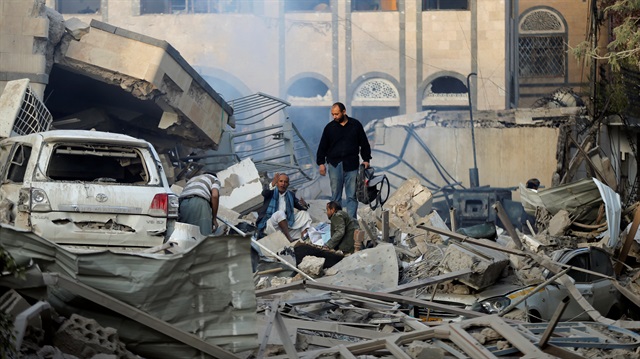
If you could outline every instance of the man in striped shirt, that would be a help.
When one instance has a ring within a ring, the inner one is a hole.
[[[199,227],[202,234],[207,236],[211,234],[217,229],[218,225],[216,217],[217,216],[219,201],[219,192],[221,185],[219,179],[212,173],[204,173],[189,179],[179,198],[179,216],[178,221],[195,225]]]

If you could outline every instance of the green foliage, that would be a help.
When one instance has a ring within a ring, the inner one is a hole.
[[[599,24],[601,29],[606,28],[608,24],[612,27],[611,40],[605,48],[594,47],[593,43],[589,41],[585,41],[579,44],[570,50],[573,55],[580,59],[582,58],[600,60],[606,60],[610,66],[612,71],[619,72],[622,67],[628,66],[632,68],[640,68],[640,0],[602,0],[598,2],[598,8],[602,14]]]
[[[13,332],[13,323],[12,316],[8,313],[4,312],[0,312],[0,359],[16,358],[16,350],[13,344],[14,335]],[[4,247],[0,246],[0,276],[4,275],[8,273],[17,277],[23,277],[24,273],[24,269],[16,263],[11,254],[4,249]]]
[[[612,74],[609,82],[602,82],[598,84],[603,95],[600,99],[599,108],[606,108],[606,114],[619,114],[624,112],[628,105],[628,98],[622,74],[618,72]]]

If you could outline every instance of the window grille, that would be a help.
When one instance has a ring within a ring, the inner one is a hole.
[[[538,9],[528,13],[520,19],[519,28],[519,42],[518,46],[519,56],[519,76],[524,77],[561,77],[565,75],[566,71],[566,52],[564,39],[566,35],[566,28],[560,16],[554,12],[548,9]]]
[[[354,100],[399,100],[399,94],[394,85],[388,81],[383,79],[373,79],[365,82],[359,86],[354,95]]]
[[[17,135],[23,135],[45,131],[49,129],[53,120],[52,116],[45,106],[33,93],[30,87],[27,86],[22,103],[15,120],[13,130]]]
[[[44,104],[34,93],[30,88],[28,79],[8,81],[0,99],[1,106],[0,111],[0,137],[7,137],[35,133],[49,130],[53,121],[53,117]]]
[[[521,37],[519,40],[519,75],[522,77],[560,77],[565,75],[565,55],[564,42],[562,36],[538,36],[534,37]]]

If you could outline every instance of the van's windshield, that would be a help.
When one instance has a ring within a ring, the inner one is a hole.
[[[88,181],[133,184],[147,184],[149,180],[149,175],[140,151],[135,148],[131,148],[98,144],[57,144],[54,148],[47,167],[46,174],[51,180],[62,181]]]

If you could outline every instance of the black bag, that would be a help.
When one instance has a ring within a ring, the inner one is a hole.
[[[376,209],[378,205],[382,206],[387,199],[389,194],[389,184],[388,180],[384,174],[377,176],[375,174],[375,169],[371,167],[366,168],[362,163],[359,167],[356,182],[356,197],[359,202],[365,204],[369,204],[372,209]],[[386,192],[383,199],[382,193]],[[386,191],[384,189],[386,183]]]

